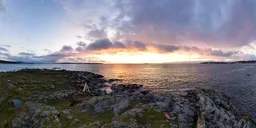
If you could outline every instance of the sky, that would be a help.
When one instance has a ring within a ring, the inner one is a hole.
[[[56,62],[103,63],[160,63],[183,62],[223,61],[251,60],[256,59],[256,0],[0,0],[0,60],[31,62],[52,63]]]

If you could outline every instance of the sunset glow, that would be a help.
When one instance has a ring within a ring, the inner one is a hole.
[[[113,63],[160,63],[196,61],[204,61],[206,60],[219,61],[256,59],[255,53],[255,44],[256,36],[255,24],[256,20],[254,12],[250,12],[254,8],[238,1],[222,0],[217,0],[211,3],[200,1],[195,2],[174,0],[166,0],[159,2],[140,0],[129,0],[125,1],[111,0],[38,0],[28,1],[0,0],[0,60],[22,61],[46,63],[63,62],[74,62],[85,63],[90,62]],[[250,6],[254,3],[247,2]],[[177,3],[181,7],[176,7]],[[203,12],[207,12],[208,16]]]
[[[201,59],[200,60],[200,56],[196,54],[192,55],[184,55],[175,53],[169,54],[148,53],[136,53],[133,55],[130,54],[132,53],[120,53],[115,55],[111,55],[105,54],[107,55],[101,55],[100,58],[102,60],[106,63],[164,63],[181,62],[188,62],[192,60],[195,61],[205,61]],[[206,58],[205,60],[207,60]]]

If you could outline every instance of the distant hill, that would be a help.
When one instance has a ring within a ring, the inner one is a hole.
[[[22,62],[18,61],[20,62],[16,61],[18,62],[12,61],[10,61],[0,60],[0,64],[27,64],[24,62]]]
[[[200,64],[252,64],[256,63],[256,60],[250,60],[246,61],[240,61],[226,62],[203,62]]]
[[[12,61],[0,60],[0,64],[103,64],[101,63],[74,63],[70,62],[56,63],[33,63],[18,61]]]
[[[0,64],[17,64],[17,62],[7,61],[4,60],[0,60]]]

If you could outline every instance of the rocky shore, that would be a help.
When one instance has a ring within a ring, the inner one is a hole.
[[[57,70],[24,69],[16,72],[0,72],[0,127],[27,128],[68,128],[72,127],[77,128],[90,128],[92,127],[99,128],[171,128],[256,128],[255,120],[248,115],[240,116],[230,102],[228,97],[213,90],[198,89],[182,92],[184,93],[171,93],[161,94],[152,92],[141,85],[133,84],[121,84],[115,79],[106,79],[101,75],[88,72]],[[21,100],[21,105],[16,109],[10,102],[14,99]]]

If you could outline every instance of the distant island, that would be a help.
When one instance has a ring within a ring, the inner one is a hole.
[[[18,62],[10,61],[0,60],[0,64],[22,64],[26,62]]]
[[[226,62],[213,62],[215,61],[209,62],[203,62],[200,64],[252,64],[256,63],[256,60],[249,60],[247,61],[240,61]]]
[[[12,61],[0,60],[0,64],[103,64],[101,63],[81,63],[69,62],[55,63],[42,63],[38,62],[34,63],[28,62],[16,61]]]

